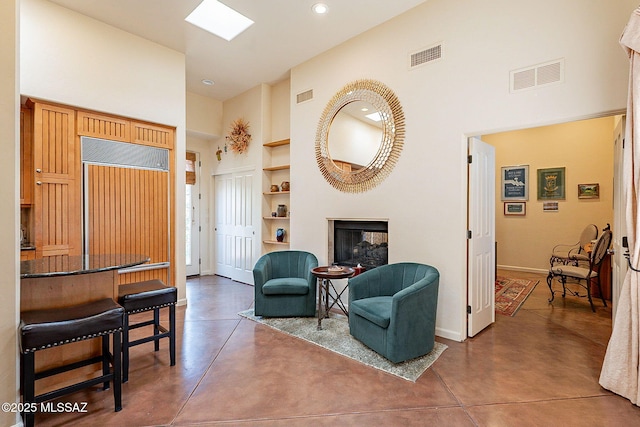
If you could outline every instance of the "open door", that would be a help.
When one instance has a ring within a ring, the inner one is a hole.
[[[467,334],[471,338],[495,321],[495,268],[496,264],[495,253],[495,150],[493,146],[485,143],[478,138],[469,138],[468,193],[468,279]]]

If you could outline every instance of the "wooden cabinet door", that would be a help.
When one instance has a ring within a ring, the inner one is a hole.
[[[81,194],[80,161],[79,151],[76,140],[75,119],[75,111],[71,109],[34,102],[33,111],[34,128],[33,165],[34,188],[33,202],[36,257],[59,255],[79,255],[81,251]]]
[[[20,201],[21,205],[29,205],[32,203],[33,183],[33,162],[32,151],[33,147],[32,134],[32,111],[27,108],[21,108],[20,115]]]

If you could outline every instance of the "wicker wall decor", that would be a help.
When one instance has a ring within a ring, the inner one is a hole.
[[[405,129],[404,116],[401,104],[393,91],[380,82],[374,80],[362,79],[348,84],[335,94],[325,108],[319,122],[316,135],[315,148],[316,159],[320,170],[324,178],[335,188],[344,192],[364,192],[372,189],[388,176],[397,162],[403,146]],[[346,171],[333,162],[329,150],[328,137],[332,121],[341,109],[348,104],[357,101],[364,101],[374,106],[382,118],[382,136],[377,153],[371,161],[364,167],[354,171]]]

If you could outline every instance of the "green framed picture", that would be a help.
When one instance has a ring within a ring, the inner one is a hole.
[[[538,200],[565,200],[566,196],[566,182],[565,167],[559,167],[557,168],[553,168],[537,169],[537,196]]]

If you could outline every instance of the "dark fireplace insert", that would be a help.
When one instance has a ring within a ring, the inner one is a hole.
[[[359,265],[367,270],[383,265],[388,264],[388,223],[385,221],[352,221],[336,220],[334,223],[334,263],[345,266],[355,267]]]

